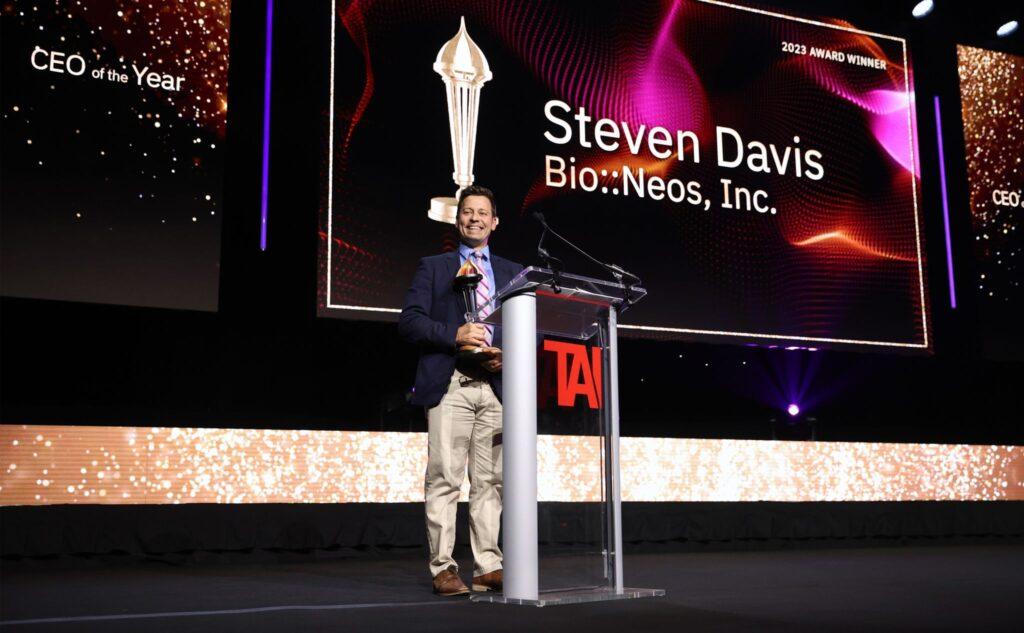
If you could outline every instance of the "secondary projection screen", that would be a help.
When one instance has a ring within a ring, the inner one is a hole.
[[[533,264],[539,229],[531,213],[541,211],[552,225],[598,256],[639,274],[650,294],[621,320],[626,333],[748,342],[924,349],[930,348],[911,67],[905,39],[861,31],[842,21],[791,16],[703,0],[628,3],[450,2],[420,7],[399,2],[334,3],[331,121],[320,239],[319,313],[350,318],[385,318],[398,312],[418,259],[455,246],[451,227],[427,217],[431,199],[456,192],[445,85],[432,67],[442,45],[455,37],[464,16],[466,31],[486,58],[492,77],[480,88],[473,172],[476,182],[496,191],[500,224],[490,244],[495,253]],[[552,242],[547,246],[576,273],[602,274]]]
[[[1024,320],[1024,275],[1021,271],[1024,242],[1021,232],[1021,210],[1024,206],[1024,167],[1021,163],[1024,145],[1024,57],[958,45],[959,71],[972,222],[977,262],[977,277],[974,284],[978,299],[985,350],[989,356],[1006,359],[1024,359],[1024,336],[1020,332]]]
[[[0,172],[2,274],[0,292],[7,296],[186,309],[217,310],[228,71],[229,0],[137,3],[111,0],[76,2],[9,0],[2,10],[2,166]]]

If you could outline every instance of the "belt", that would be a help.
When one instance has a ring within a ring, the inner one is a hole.
[[[475,382],[489,382],[489,373],[480,366],[468,362],[464,363],[456,362],[456,369],[463,375],[459,379],[462,386]]]

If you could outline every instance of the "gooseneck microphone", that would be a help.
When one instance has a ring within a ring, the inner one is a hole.
[[[535,211],[531,214],[540,223],[543,228],[537,249],[538,256],[555,272],[556,292],[557,288],[558,273],[562,271],[563,265],[561,261],[551,256],[549,252],[542,247],[545,236],[549,233],[590,261],[611,273],[617,282],[624,285],[627,290],[626,304],[633,304],[630,295],[634,286],[640,285],[641,281],[639,277],[617,265],[603,262],[594,257],[550,227],[543,213]]]
[[[560,274],[564,266],[561,260],[552,256],[543,246],[544,239],[549,231],[544,215],[538,211],[534,211],[532,215],[543,227],[537,246],[537,255],[553,273],[553,278],[551,283],[553,291],[557,294],[561,292],[559,280]]]

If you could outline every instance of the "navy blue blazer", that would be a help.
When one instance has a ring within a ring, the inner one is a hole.
[[[420,354],[411,404],[433,407],[443,398],[455,369],[456,335],[458,328],[465,323],[463,299],[454,289],[453,282],[460,265],[458,250],[421,259],[406,296],[403,309],[398,322],[399,335],[405,340],[418,346]],[[490,261],[498,290],[502,288],[524,268],[520,265],[492,254]],[[501,373],[491,374],[490,381],[494,393],[501,399]],[[493,344],[500,347],[500,328],[495,333]]]

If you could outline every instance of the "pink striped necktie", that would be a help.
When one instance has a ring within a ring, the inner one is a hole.
[[[485,307],[477,314],[482,318],[488,316],[493,310],[491,305],[484,306],[493,297],[493,290],[490,286],[489,282],[483,262],[482,252],[474,250],[471,255],[474,264],[482,278],[476,288],[476,301],[478,308]],[[493,326],[486,324],[484,326],[486,331],[485,336],[486,345],[491,347],[493,339]]]

